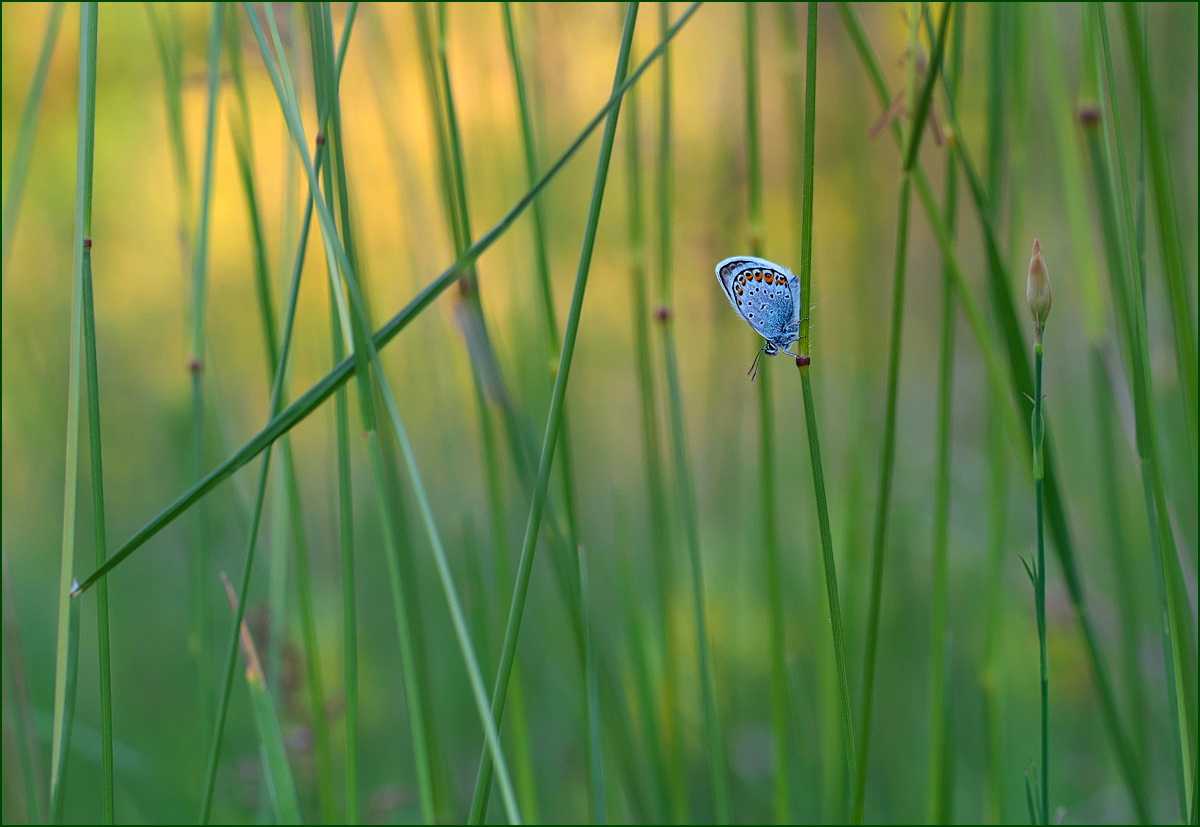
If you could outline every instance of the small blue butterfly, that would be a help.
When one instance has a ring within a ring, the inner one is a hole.
[[[766,340],[748,373],[756,375],[759,359],[763,353],[772,356],[780,352],[795,356],[799,356],[786,350],[789,345],[798,340],[799,322],[800,279],[787,269],[764,259],[751,256],[736,256],[721,261],[716,267],[716,275],[735,312]]]

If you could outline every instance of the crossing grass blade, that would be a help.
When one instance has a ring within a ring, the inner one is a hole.
[[[256,457],[270,444],[301,422],[350,378],[354,365],[352,357],[347,357],[275,416],[254,436],[149,521],[106,561],[105,566],[92,572],[70,592],[76,594],[90,588],[97,579],[110,571],[204,497],[210,491]],[[377,348],[383,347],[455,282],[462,270],[475,260],[510,228],[523,211],[561,170],[616,104],[627,89],[660,57],[669,42],[695,11],[690,5],[672,27],[668,39],[660,42],[625,80],[541,177],[536,188],[530,188],[488,231],[482,235],[456,260],[374,333],[372,339]]]
[[[11,245],[20,211],[20,205],[28,172],[42,95],[61,20],[63,3],[56,2],[51,5],[37,61],[16,134],[15,146],[9,169],[9,183],[4,194],[2,220],[2,251],[0,255],[0,271],[6,276]]]
[[[248,627],[243,620],[238,631],[241,649],[246,662],[246,678],[265,768],[268,793],[276,817],[281,824],[301,824],[302,820],[294,781],[288,762],[282,734],[273,701],[267,686],[261,662]],[[232,610],[237,613],[237,597],[225,573],[221,572],[221,578]]]
[[[570,307],[560,353],[528,520],[526,526],[510,610],[506,626],[495,687],[491,699],[491,716],[497,726],[501,723],[531,573],[533,558],[548,490],[550,469],[561,425],[563,405],[575,344],[611,155],[619,107],[619,97],[617,103],[607,114]],[[482,823],[486,814],[492,762],[486,750],[480,760],[470,812],[471,823]],[[614,93],[618,92],[626,76],[637,7],[634,2],[627,9],[613,85]]]
[[[369,368],[363,364],[364,355],[370,359],[369,369],[374,371],[413,486],[432,547],[456,634],[483,726],[488,749],[495,763],[498,779],[510,823],[521,823],[495,726],[487,713],[487,701],[476,659],[423,484],[417,470],[414,456],[372,340],[366,333],[366,317],[361,294],[355,275],[333,221],[332,212],[323,201],[316,201],[317,213],[326,242],[333,247],[354,312],[355,344],[360,376]],[[259,47],[296,145],[300,151],[311,186],[315,187],[316,173],[308,154],[298,110],[286,96],[260,26],[248,4],[244,4],[251,22]],[[331,30],[328,5],[323,3],[320,18],[324,21],[319,44],[324,48],[314,50],[315,65],[324,58],[326,85],[333,85]],[[337,97],[334,91],[329,114],[335,125],[341,121]],[[426,769],[424,808],[427,819],[431,814],[428,792],[428,774]],[[373,423],[364,404],[364,417],[369,438],[373,436]],[[376,446],[371,455],[379,475],[380,455]],[[344,164],[338,163],[341,180],[345,181]],[[268,21],[274,23],[271,11],[267,8]],[[310,23],[319,19],[313,14]]]
[[[336,821],[333,798],[332,760],[311,591],[308,552],[297,480],[290,439],[280,439],[283,490],[294,553],[298,608],[300,613],[306,677],[310,701],[310,712],[314,739],[319,801],[323,823]],[[237,16],[230,15],[226,24],[228,58],[237,107],[229,116],[239,177],[246,206],[254,259],[254,278],[266,363],[268,384],[274,384],[279,349],[265,240],[258,204],[249,107],[241,58],[241,46]],[[286,374],[283,378],[282,393],[286,394]],[[284,630],[281,626],[273,632],[281,636]]]
[[[1032,396],[1032,373],[1022,341],[1010,290],[995,278],[1004,271],[989,216],[989,200],[968,153],[960,140],[955,149],[983,230],[989,265],[989,290],[992,307],[1001,324],[1008,364],[1006,370],[1001,364],[967,284],[923,172],[917,166],[914,176],[915,190],[943,255],[951,261],[962,309],[985,360],[990,384],[1012,398],[1014,405],[1002,406],[1002,425],[1012,441],[1023,448],[1022,455],[1029,458],[1028,429],[1022,427],[1016,410],[1026,395]],[[1137,777],[1136,763],[1120,721],[1112,685],[1085,602],[1082,584],[1079,578],[1065,508],[1057,486],[1051,436],[1048,428],[1044,440],[1046,516],[1075,618],[1082,632],[1089,665],[1099,696],[1102,718],[1118,759],[1124,781],[1140,817],[1146,814],[1146,792]],[[875,55],[853,10],[842,2],[841,14],[882,105],[892,100]],[[954,135],[962,135],[956,120],[950,119]],[[893,137],[899,138],[893,126]]]

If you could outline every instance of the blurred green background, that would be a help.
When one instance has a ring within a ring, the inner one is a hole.
[[[698,503],[714,678],[737,820],[770,819],[773,759],[758,450],[758,392],[744,374],[761,342],[732,312],[712,274],[716,261],[748,250],[741,7],[704,5],[672,44],[675,314],[685,418]],[[191,484],[190,269],[177,241],[178,203],[159,64],[145,7],[100,4],[96,117],[93,256],[109,553]],[[887,136],[867,137],[881,112],[835,6],[820,6],[818,33],[812,366],[857,722],[884,389],[900,156]],[[29,172],[3,285],[3,527],[6,667],[20,654],[44,795],[50,750],[61,535],[75,168],[78,8],[67,4],[46,82]],[[1004,120],[999,229],[1027,342],[1023,279],[1033,235],[1040,237],[1055,296],[1046,338],[1046,407],[1088,603],[1128,727],[1129,689],[1118,666],[1122,627],[1097,455],[1087,331],[1044,75],[1049,42],[1064,65],[1072,102],[1080,89],[1080,8],[967,5],[959,135],[982,165],[987,141],[989,35],[997,17],[1025,28],[1025,53],[1004,58],[1006,106],[1024,98],[1026,130]],[[604,766],[612,820],[652,819],[628,608],[652,625],[653,563],[632,337],[624,125],[617,134],[568,395],[580,540],[588,552],[593,637],[600,653]],[[866,818],[901,822],[924,818],[929,720],[929,641],[941,259],[923,214],[913,208],[897,435]],[[341,85],[345,146],[361,273],[378,326],[455,258],[437,190],[437,151],[410,7],[365,3],[358,11]],[[150,822],[194,819],[209,742],[198,681],[185,517],[151,541],[109,576],[118,820]],[[427,486],[490,688],[509,598],[497,590],[471,363],[447,294],[381,352]],[[801,822],[846,818],[831,649],[800,389],[790,359],[763,359],[775,385],[777,495],[788,669],[791,817]],[[982,820],[987,796],[980,674],[988,568],[988,393],[978,346],[961,319],[954,355],[949,573],[955,818]],[[269,393],[254,287],[252,242],[229,129],[234,97],[226,75],[218,101],[208,274],[205,467],[213,467],[264,425]],[[367,452],[353,439],[360,685],[360,788],[364,821],[420,820],[402,677]],[[519,649],[539,819],[577,821],[589,818],[579,668],[563,601],[544,542],[539,549]],[[491,226],[526,189],[519,122],[498,4],[449,6],[449,56],[476,235]],[[615,5],[518,4],[515,8],[544,170],[608,97],[620,28]],[[1055,561],[1048,582],[1052,797],[1071,823],[1134,818],[1103,726],[1081,640]],[[1015,445],[1009,444],[999,655],[1004,819],[1025,822],[1024,774],[1037,763],[1037,645],[1031,589],[1017,557],[1033,547],[1033,496]],[[292,430],[339,801],[342,797],[342,621],[332,401]],[[478,262],[482,306],[505,380],[540,443],[554,365],[542,329],[528,217],[522,217]],[[406,487],[401,544],[416,566],[433,714],[454,821],[465,817],[483,737],[427,541]],[[1133,562],[1148,785],[1154,819],[1178,818],[1149,537],[1129,419],[1116,436],[1124,535],[1117,542]],[[1179,210],[1193,326],[1197,288],[1197,13],[1195,4],[1148,4],[1149,50]],[[277,312],[286,293],[304,181],[241,5],[228,5],[238,20],[251,116],[256,182]],[[1147,231],[1149,344],[1161,445],[1191,607],[1196,607],[1197,494],[1176,360],[1154,222]],[[787,58],[775,8],[757,12],[766,256],[799,271],[799,218],[790,202],[788,165],[802,146],[785,113]],[[692,818],[710,820],[686,555],[672,482],[670,612],[677,637],[678,704]],[[66,806],[67,821],[99,821],[101,785],[94,593],[84,597],[79,694]],[[547,237],[560,326],[565,319],[594,172],[597,133],[546,189]],[[279,713],[306,820],[318,818],[313,743],[295,588],[289,579]],[[214,640],[223,653],[231,621],[217,572],[241,573],[257,461],[206,498]],[[217,781],[214,821],[266,819],[258,739],[239,671]],[[50,5],[4,3],[2,27],[4,184]],[[296,397],[331,368],[326,268],[314,227],[298,308],[290,390]],[[203,138],[207,4],[179,8],[184,56],[183,117],[194,214]],[[263,650],[271,564],[291,550],[277,472],[273,474],[247,616]],[[660,74],[656,65],[637,84],[651,285],[658,279],[653,204]],[[908,25],[899,5],[858,7],[893,89],[901,88]],[[316,119],[303,15],[277,4],[310,140]],[[3,819],[25,820],[14,701],[5,682]],[[957,247],[977,297],[986,304],[980,222],[962,186]],[[508,454],[501,450],[509,559],[515,564],[529,503]],[[1128,147],[1136,147],[1135,95],[1121,27],[1109,22]],[[82,448],[76,577],[93,569],[87,451]],[[646,4],[637,23],[636,57],[658,43],[657,8]],[[940,194],[945,151],[926,136],[920,158]],[[654,342],[664,466],[669,468],[660,351]],[[1104,265],[1089,176],[1093,255]],[[1020,226],[1010,226],[1012,192],[1021,192]],[[1103,277],[1106,330],[1114,330]],[[346,7],[333,5],[335,36]]]

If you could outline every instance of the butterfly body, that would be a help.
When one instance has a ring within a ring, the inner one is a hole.
[[[762,258],[750,256],[735,256],[721,261],[716,267],[716,274],[722,288],[734,309],[765,341],[761,352],[772,355],[784,350],[799,338],[800,280],[787,269]]]

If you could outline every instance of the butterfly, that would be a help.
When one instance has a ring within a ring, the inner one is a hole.
[[[800,279],[787,269],[764,259],[751,256],[735,256],[721,261],[715,268],[717,277],[725,293],[738,315],[766,340],[748,372],[754,379],[761,354],[774,355],[780,352],[799,357],[786,348],[799,339],[799,325]]]

